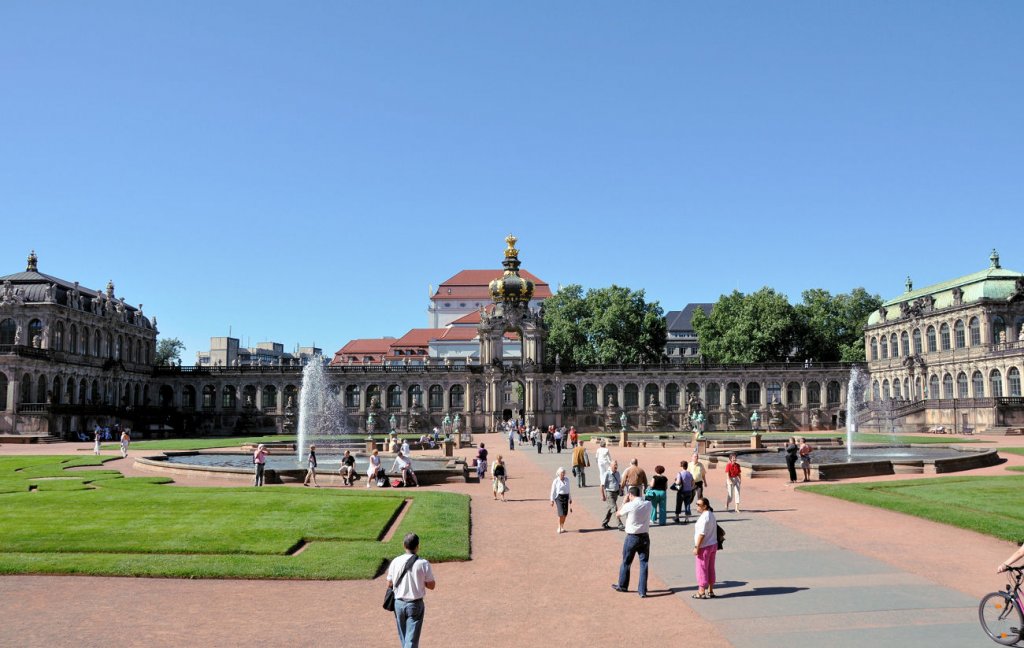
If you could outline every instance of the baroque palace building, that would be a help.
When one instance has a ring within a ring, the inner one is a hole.
[[[419,352],[434,341],[410,340],[404,356],[398,356],[392,338],[338,357],[325,369],[349,432],[363,432],[372,413],[378,422],[394,416],[402,431],[424,431],[458,414],[466,431],[491,432],[509,418],[522,418],[536,425],[573,425],[584,431],[617,431],[624,413],[631,431],[687,431],[696,410],[705,414],[707,430],[751,429],[755,411],[762,427],[783,430],[833,429],[844,426],[851,371],[869,372],[868,386],[857,420],[867,426],[894,423],[905,428],[941,425],[981,428],[1015,424],[1020,398],[1024,277],[1001,268],[995,255],[989,270],[900,296],[886,303],[871,319],[864,334],[869,363],[777,363],[722,365],[697,362],[626,365],[568,366],[545,358],[547,326],[533,280],[521,272],[516,238],[509,236],[501,270],[489,284],[487,301],[451,323],[453,330],[472,327],[457,344],[474,343],[474,351],[459,362]],[[123,423],[137,432],[223,434],[234,431],[289,432],[296,426],[303,367],[282,365],[154,366],[156,323],[114,295],[113,283],[96,292],[38,272],[34,253],[25,272],[0,278],[0,434],[49,434],[71,438],[97,424]]]
[[[913,429],[946,428],[952,432],[1024,426],[1024,404],[1021,397],[1021,373],[1024,369],[1024,275],[1001,267],[998,253],[994,249],[987,269],[915,291],[908,277],[905,293],[884,303],[869,319],[864,335],[870,376],[870,388],[858,424],[884,429],[889,426]]]

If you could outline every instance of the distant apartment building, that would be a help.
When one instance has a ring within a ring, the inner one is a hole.
[[[667,338],[665,353],[669,359],[677,361],[695,357],[699,355],[699,343],[692,322],[694,314],[697,310],[702,310],[706,315],[710,315],[713,304],[709,303],[689,303],[682,311],[671,311],[666,314],[667,332]]]
[[[270,341],[257,343],[254,347],[242,347],[239,338],[226,337],[210,337],[210,350],[196,352],[196,365],[204,367],[267,366],[305,366],[314,356],[323,355],[322,349],[314,346],[296,346],[293,352],[286,352],[282,343]]]

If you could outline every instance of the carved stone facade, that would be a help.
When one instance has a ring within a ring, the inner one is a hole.
[[[860,424],[880,428],[891,426],[913,429],[943,427],[952,432],[1024,425],[1024,411],[1021,400],[1021,373],[1024,369],[1024,275],[1001,268],[997,252],[993,251],[988,269],[916,291],[908,280],[906,293],[885,303],[870,319],[865,331],[865,345],[870,375],[867,410],[859,417]]]

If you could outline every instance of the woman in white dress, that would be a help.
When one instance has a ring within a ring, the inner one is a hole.
[[[372,482],[374,482],[376,478],[377,472],[381,465],[381,461],[377,450],[375,448],[369,458],[369,462],[367,470],[367,481],[366,488],[370,488]]]

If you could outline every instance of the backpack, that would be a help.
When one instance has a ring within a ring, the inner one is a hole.
[[[717,547],[718,551],[724,549],[724,544],[726,533],[724,529],[719,525],[716,524]]]

